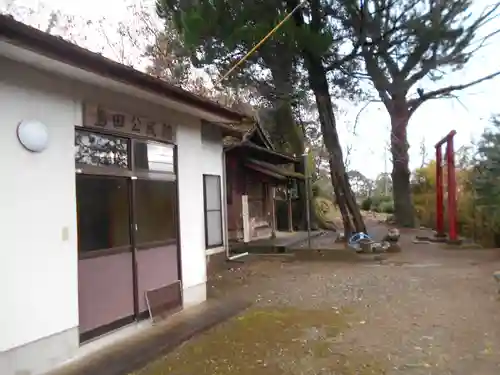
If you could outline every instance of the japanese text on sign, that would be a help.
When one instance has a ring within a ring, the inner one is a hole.
[[[132,115],[110,110],[97,105],[84,104],[83,126],[86,127],[114,130],[129,135],[141,135],[158,140],[169,141],[174,141],[174,129],[172,125],[162,121],[157,121],[144,117]]]

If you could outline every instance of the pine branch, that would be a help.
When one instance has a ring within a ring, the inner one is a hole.
[[[402,70],[403,76],[406,77],[420,64],[420,69],[406,79],[405,84],[407,91],[415,84],[434,70],[437,70],[439,67],[457,65],[461,62],[466,62],[477,52],[484,47],[491,38],[500,33],[500,29],[496,29],[478,40],[473,41],[474,34],[483,26],[487,23],[500,16],[495,13],[500,7],[500,3],[481,14],[472,25],[468,26],[464,32],[466,34],[456,41],[455,46],[452,51],[443,56],[440,56],[436,44],[421,41],[420,44],[408,58]],[[432,52],[431,57],[424,59],[425,47]]]
[[[357,136],[357,128],[361,115],[368,106],[373,103],[380,103],[381,101],[379,100],[371,99],[363,105],[356,115],[355,118],[355,120],[353,128],[353,135]]]
[[[440,98],[448,96],[453,92],[463,90],[476,85],[485,81],[490,80],[500,75],[500,71],[496,72],[488,75],[465,84],[456,85],[452,85],[435,90],[426,93],[422,93],[418,98],[412,99],[408,101],[408,105],[410,116],[426,101],[428,100]]]

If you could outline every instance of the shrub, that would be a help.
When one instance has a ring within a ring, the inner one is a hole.
[[[365,211],[367,211],[371,210],[372,206],[372,199],[369,197],[368,197],[364,199],[361,204],[361,209]]]
[[[372,204],[372,206],[378,206],[383,202],[391,201],[393,197],[389,196],[381,195],[371,196]]]
[[[385,213],[390,214],[394,213],[394,205],[393,201],[384,201],[383,203],[382,201],[379,207],[379,211]]]
[[[371,210],[377,213],[384,212],[385,212],[382,207],[383,205],[387,203],[391,203],[393,206],[392,201],[392,197],[390,196],[386,196],[380,195],[378,196],[373,196],[369,198],[371,201]]]

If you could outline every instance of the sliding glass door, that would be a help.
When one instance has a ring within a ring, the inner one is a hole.
[[[172,309],[181,305],[178,247],[177,185],[175,171],[174,146],[118,137],[110,135],[77,130],[75,140],[77,218],[78,222],[79,288],[80,332],[82,342],[148,315],[149,310],[146,296],[150,291],[162,290],[162,305]]]
[[[133,321],[134,317],[134,284],[132,268],[133,260],[132,244],[130,238],[130,221],[129,212],[130,180],[123,177],[115,177],[88,175],[79,175],[76,177],[77,195],[79,263],[78,265],[79,285],[79,301],[80,331],[84,340]]]
[[[161,290],[162,296],[160,301],[165,309],[178,307],[181,303],[179,283],[180,277],[179,272],[177,220],[177,189],[174,166],[174,150],[171,146],[160,144],[135,141],[134,145],[135,155],[134,162],[137,178],[133,183],[134,197],[134,217],[136,228],[134,241],[137,252],[137,294],[139,314],[148,314],[148,292]]]

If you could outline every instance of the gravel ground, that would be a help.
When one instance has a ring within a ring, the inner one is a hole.
[[[278,257],[260,258],[235,267],[215,277],[210,283],[210,295],[217,296],[235,294],[253,299],[256,303],[247,314],[228,322],[183,346],[145,371],[143,375],[172,374],[200,375],[207,374],[246,373],[273,374],[310,374],[363,375],[373,374],[438,375],[500,375],[500,302],[492,272],[500,268],[500,252],[489,250],[445,250],[436,245],[419,245],[411,243],[411,234],[404,234],[401,242],[403,251],[382,262],[358,263],[306,262],[284,262]],[[204,363],[193,373],[185,363]],[[335,328],[335,334],[326,334],[324,327]],[[204,342],[213,344],[210,351],[203,349]],[[258,358],[259,367],[253,367],[254,357]],[[329,241],[327,236],[316,241]],[[227,340],[230,349],[223,347]],[[312,311],[323,312],[315,316]]]

